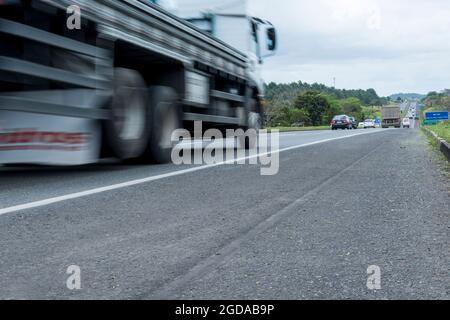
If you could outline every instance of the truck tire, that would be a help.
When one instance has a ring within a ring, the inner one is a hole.
[[[172,134],[175,130],[181,128],[182,124],[182,111],[178,100],[178,96],[173,88],[161,86],[153,86],[155,87],[150,87],[149,92],[150,101],[149,108],[151,116],[151,126],[149,143],[147,147],[146,157],[149,161],[160,164],[171,162],[171,155],[173,144],[171,140]]]
[[[247,116],[247,125],[246,130],[251,129],[255,129],[257,133],[262,129],[263,123],[263,119],[261,115],[261,113],[250,111]],[[239,147],[247,150],[256,148],[257,146],[257,141],[250,141],[250,139],[246,139],[244,135],[244,137],[240,136],[239,138],[238,136],[239,143]],[[256,100],[252,99],[250,103],[251,104],[250,109],[251,110],[255,110],[256,108]]]
[[[105,122],[105,140],[107,145],[112,152],[114,156],[122,160],[130,159],[140,157],[144,152],[148,144],[150,124],[148,120],[148,94],[145,82],[140,74],[135,70],[120,68],[116,68],[114,72],[113,89],[113,93],[109,108],[113,117]]]

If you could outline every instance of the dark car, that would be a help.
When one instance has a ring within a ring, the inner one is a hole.
[[[349,116],[345,115],[340,115],[334,117],[331,123],[331,126],[332,130],[343,129],[349,129],[349,130],[353,129],[353,125],[351,120]]]

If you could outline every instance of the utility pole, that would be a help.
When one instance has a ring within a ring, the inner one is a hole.
[[[333,77],[333,88],[336,88],[336,79],[337,78]]]

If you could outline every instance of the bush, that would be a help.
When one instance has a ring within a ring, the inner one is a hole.
[[[298,95],[294,103],[294,107],[298,109],[302,110],[309,115],[309,123],[314,126],[321,125],[323,122],[323,115],[326,111],[330,109],[330,104],[326,96],[318,92],[310,91]]]

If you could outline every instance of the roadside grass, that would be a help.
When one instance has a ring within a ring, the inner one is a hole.
[[[269,133],[273,130],[278,130],[281,132],[291,132],[310,131],[329,130],[330,130],[330,126],[312,126],[310,127],[269,127],[265,129],[267,129]]]
[[[439,169],[443,176],[445,176],[449,181],[450,179],[450,164],[447,159],[444,155],[439,149],[439,147],[437,141],[428,133],[424,130],[420,130],[421,132],[426,138],[428,142],[428,147],[435,157],[434,158]],[[450,193],[450,188],[449,191]]]
[[[441,138],[450,143],[450,121],[445,121],[447,122],[442,122],[436,125],[431,126],[427,126],[427,128],[435,133]]]

